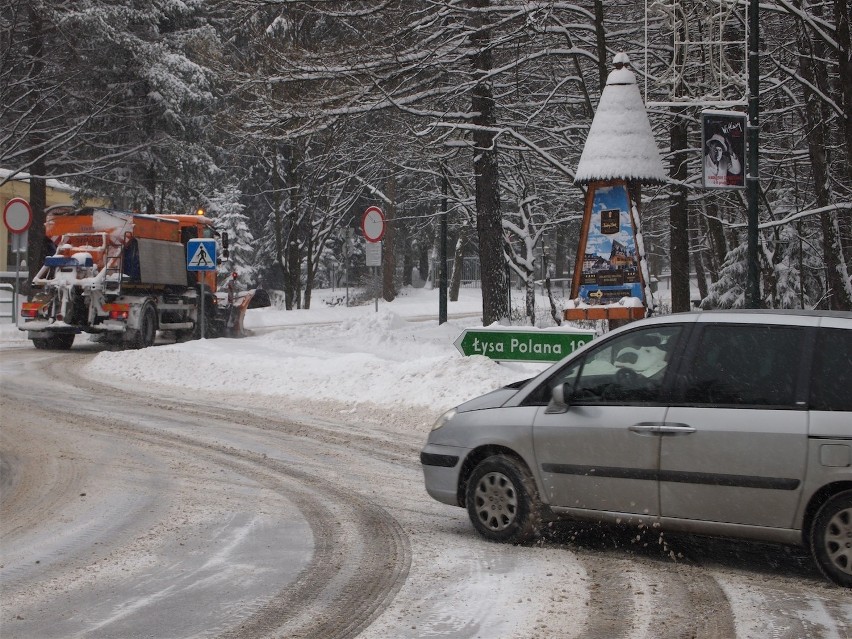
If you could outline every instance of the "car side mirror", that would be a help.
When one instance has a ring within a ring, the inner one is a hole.
[[[545,414],[559,414],[567,412],[570,406],[566,385],[567,384],[563,383],[554,387],[551,391],[551,399],[545,410]]]

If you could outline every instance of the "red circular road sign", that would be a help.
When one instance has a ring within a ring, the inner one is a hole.
[[[4,223],[11,234],[19,234],[27,231],[32,222],[32,211],[28,202],[21,198],[11,198],[5,206],[3,215]]]
[[[385,219],[382,211],[379,207],[373,206],[369,206],[365,211],[362,217],[361,226],[365,239],[369,242],[378,242],[382,240],[385,232]]]

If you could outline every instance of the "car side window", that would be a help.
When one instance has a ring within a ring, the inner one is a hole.
[[[661,393],[664,377],[669,364],[671,354],[681,330],[680,326],[674,325],[632,331],[615,337],[588,354],[580,371],[570,401],[577,404],[598,404],[634,402],[657,402],[662,400]]]
[[[852,330],[824,328],[819,330],[815,348],[813,368],[811,377],[810,406],[811,410],[830,411],[852,411],[852,354]]]
[[[596,348],[591,349],[580,361],[574,362],[548,381],[547,388],[551,389],[559,384],[566,383],[570,391],[568,399],[573,404],[599,404],[660,401],[663,380],[678,337],[683,329],[678,325],[655,327],[628,332],[605,341]]]
[[[794,404],[795,383],[801,349],[805,334],[803,328],[762,325],[712,324],[704,326],[700,333],[694,355],[685,372],[686,385],[684,393],[685,403],[692,404],[789,407]]]

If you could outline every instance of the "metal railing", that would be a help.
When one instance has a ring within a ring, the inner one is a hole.
[[[9,319],[14,323],[16,319],[16,314],[17,298],[14,287],[10,284],[0,283],[0,320],[5,319]]]

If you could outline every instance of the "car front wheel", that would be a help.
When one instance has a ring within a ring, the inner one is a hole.
[[[821,571],[827,578],[841,586],[852,588],[852,491],[845,491],[831,497],[819,510],[814,520],[811,530],[811,547],[816,562]]]
[[[511,543],[521,543],[529,540],[537,534],[541,519],[541,506],[534,480],[525,466],[514,458],[504,455],[496,455],[487,458],[477,465],[470,476],[466,490],[466,503],[469,516],[476,530],[488,540]]]

